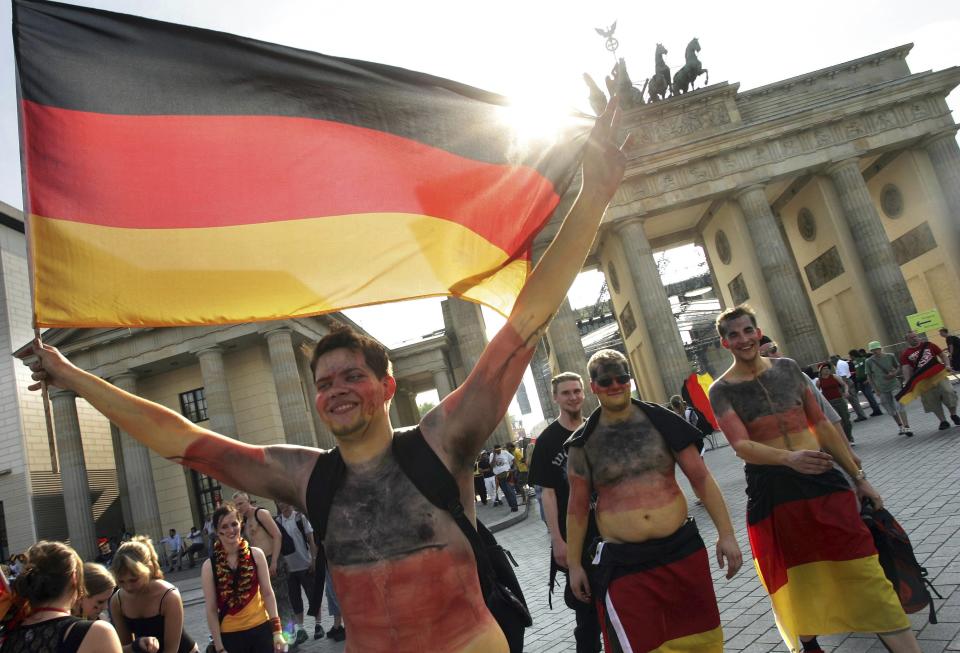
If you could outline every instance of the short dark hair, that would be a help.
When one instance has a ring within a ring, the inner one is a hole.
[[[220,505],[214,512],[211,519],[214,532],[218,530],[220,521],[228,514],[235,514],[239,517],[239,512],[236,507],[232,502],[227,502]]]
[[[616,362],[623,363],[624,367],[629,371],[629,361],[620,351],[612,349],[601,349],[592,355],[588,362],[588,372],[592,380],[596,378],[597,371],[601,365],[605,363]]]
[[[848,355],[849,357],[853,358],[858,357],[859,353],[857,349],[853,349],[849,350]]]
[[[348,327],[342,325],[337,327],[318,341],[312,353],[310,364],[311,373],[315,374],[316,363],[321,356],[332,351],[343,348],[362,354],[366,364],[375,374],[379,380],[387,376],[392,376],[392,365],[386,349],[382,344],[370,337],[359,333]]]
[[[726,338],[726,323],[744,316],[748,316],[753,326],[756,327],[757,323],[755,311],[747,304],[742,304],[726,310],[719,315],[716,320],[716,327],[719,337]]]
[[[774,341],[766,335],[763,335],[759,341],[758,345],[761,346],[766,344],[770,344]]]
[[[559,384],[570,381],[575,381],[579,382],[582,389],[583,385],[582,377],[578,374],[573,372],[563,372],[551,378],[552,394],[556,395]]]

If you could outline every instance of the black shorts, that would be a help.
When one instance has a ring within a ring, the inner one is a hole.
[[[230,653],[274,653],[272,624],[269,620],[262,624],[253,628],[241,631],[221,633],[221,638],[224,648]]]

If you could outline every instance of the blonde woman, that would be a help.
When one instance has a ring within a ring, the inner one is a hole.
[[[113,596],[110,603],[112,618],[121,642],[130,645],[132,653],[150,652],[152,648],[150,638],[156,638],[159,645],[159,653],[194,653],[198,651],[197,646],[183,628],[184,614],[182,600],[176,587],[164,580],[156,552],[149,538],[142,536],[136,536],[131,540],[122,544],[115,552],[111,568],[120,588]]]
[[[13,583],[12,588],[18,599],[26,602],[30,614],[9,632],[2,648],[3,653],[121,653],[121,646],[114,628],[104,621],[88,621],[71,615],[72,608],[84,595],[84,580],[83,563],[73,549],[60,542],[40,541],[27,551],[25,568]]]
[[[207,620],[216,653],[281,653],[287,650],[278,614],[276,601],[271,584],[267,560],[262,550],[251,546],[241,535],[241,522],[236,507],[228,502],[213,513],[212,522],[216,538],[213,558],[204,562],[201,571],[202,586],[206,603]]]

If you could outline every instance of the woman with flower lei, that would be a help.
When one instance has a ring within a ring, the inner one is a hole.
[[[201,577],[206,606],[207,621],[213,641],[213,650],[217,653],[280,653],[287,650],[277,610],[276,600],[271,586],[268,563],[262,550],[251,546],[241,535],[241,525],[239,515],[235,507],[229,503],[218,508],[211,519],[217,537],[212,558],[203,563]]]

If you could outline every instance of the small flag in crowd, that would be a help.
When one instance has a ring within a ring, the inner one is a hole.
[[[416,297],[456,295],[508,313],[528,274],[530,243],[551,215],[575,173],[591,122],[584,116],[573,117],[562,136],[524,141],[504,119],[509,107],[502,97],[451,81],[380,64],[336,58],[231,35],[105,11],[36,0],[14,0],[14,24],[27,219],[36,326],[150,326],[227,323],[312,315],[350,307]]]

